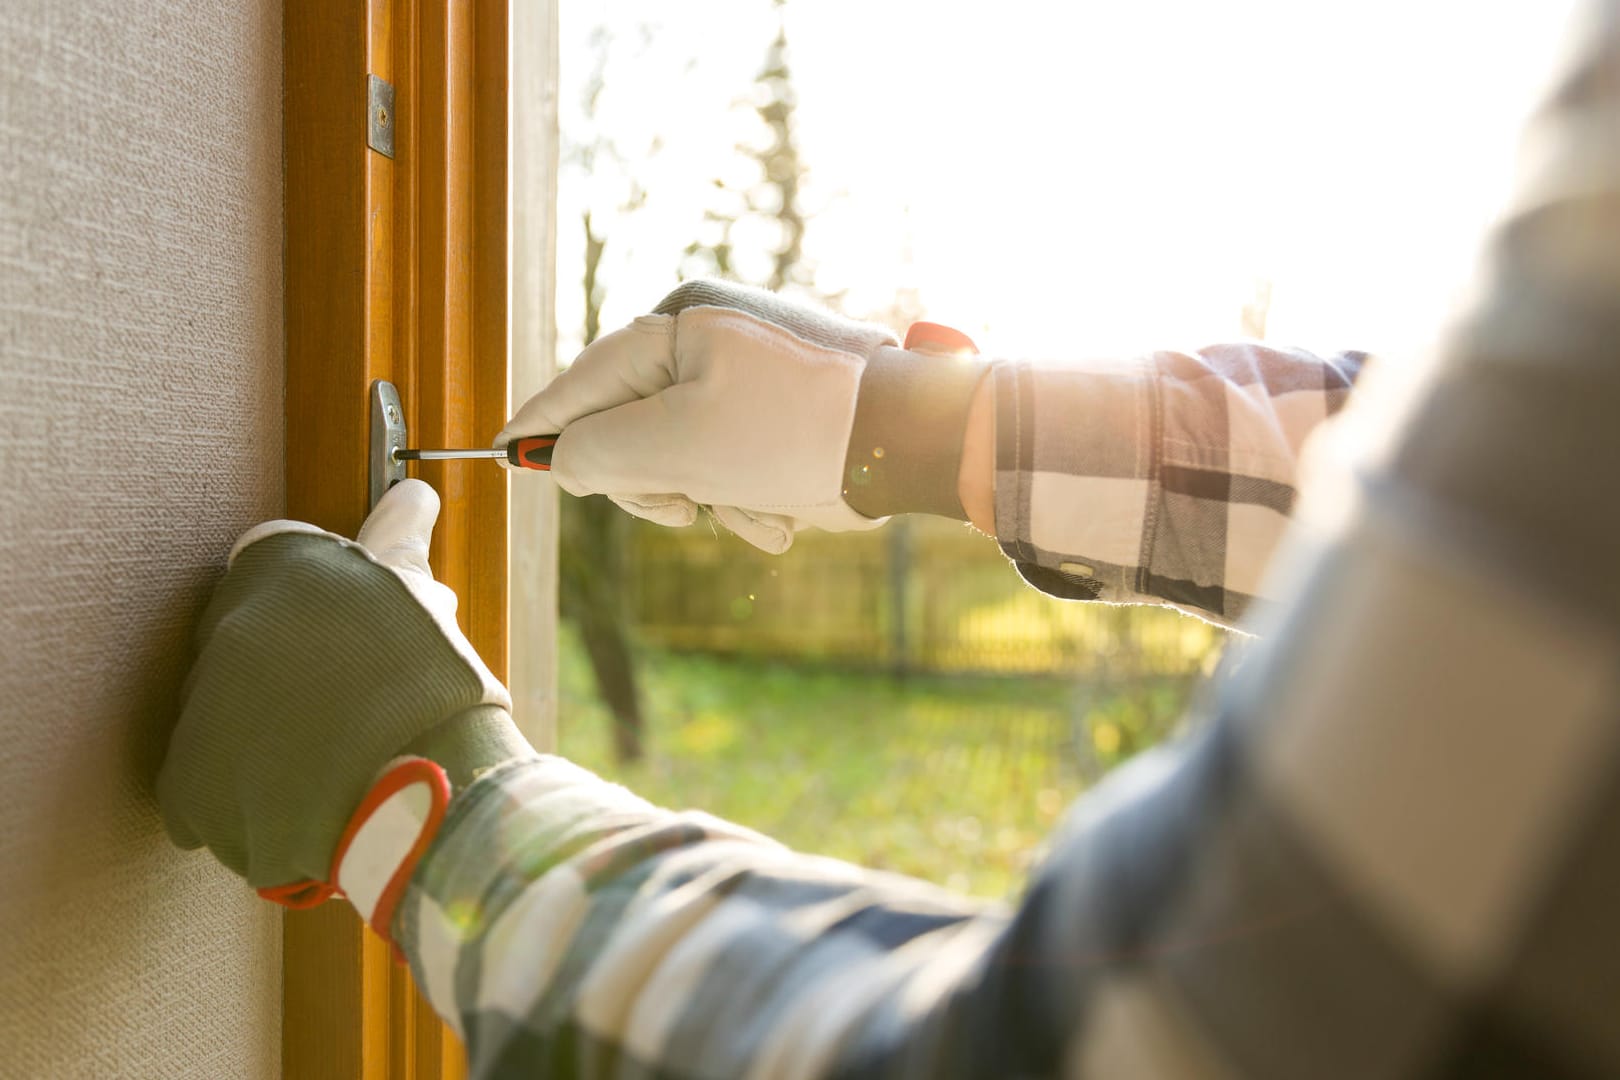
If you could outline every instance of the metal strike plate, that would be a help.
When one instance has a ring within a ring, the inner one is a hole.
[[[406,463],[395,456],[395,452],[407,448],[405,416],[397,389],[390,381],[377,380],[372,383],[370,392],[371,406],[369,452],[369,506],[374,508],[384,493],[395,484],[406,478]]]
[[[367,141],[370,148],[390,158],[395,157],[395,89],[392,84],[374,75],[368,75],[368,126]]]

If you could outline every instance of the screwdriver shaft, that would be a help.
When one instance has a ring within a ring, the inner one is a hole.
[[[515,468],[549,471],[551,467],[552,451],[559,438],[556,434],[516,438],[504,448],[448,449],[398,448],[391,451],[394,463],[413,460],[430,461],[468,459],[505,461]]]
[[[447,460],[470,459],[504,459],[508,457],[508,451],[503,448],[481,448],[479,449],[403,449],[394,451],[394,455],[397,460]]]

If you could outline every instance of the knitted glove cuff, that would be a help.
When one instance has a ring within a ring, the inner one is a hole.
[[[685,282],[669,293],[655,308],[653,314],[674,316],[694,307],[716,307],[740,311],[785,329],[803,341],[819,347],[868,356],[881,346],[897,345],[897,338],[886,328],[849,319],[801,302],[785,300],[770,292],[729,282],[697,279]]]
[[[448,801],[490,768],[504,763],[538,756],[516,727],[505,707],[483,704],[444,721],[421,733],[379,773],[351,816],[334,853],[331,871],[324,880],[310,879],[259,888],[260,896],[294,909],[315,906],[337,892],[349,899],[369,926],[390,941],[390,920],[407,880],[434,837]]]
[[[871,519],[907,512],[929,513],[964,521],[969,519],[959,500],[958,483],[962,443],[973,395],[991,364],[975,355],[946,355],[884,347],[871,354],[862,377],[845,463],[844,499],[852,508]]]
[[[536,757],[537,753],[516,727],[506,709],[497,705],[482,705],[446,720],[420,734],[401,750],[402,754],[424,757],[437,763],[445,770],[454,791],[458,793],[489,768],[514,759]]]

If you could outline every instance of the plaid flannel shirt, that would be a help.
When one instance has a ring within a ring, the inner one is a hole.
[[[1064,366],[1001,364],[995,368],[997,413],[996,520],[1000,545],[1029,583],[1052,595],[1075,599],[1166,604],[1232,626],[1262,594],[1266,567],[1293,514],[1298,456],[1308,435],[1343,407],[1367,357],[1355,351],[1322,358],[1301,351],[1235,343],[1188,353],[1166,351],[1126,361]]]
[[[971,902],[921,883],[797,853],[708,815],[662,811],[556,757],[505,765],[460,793],[393,923],[421,987],[467,1041],[473,1075],[951,1077],[1032,1075],[1369,1078],[1468,1075],[1601,1076],[1620,1067],[1620,578],[1620,422],[1620,7],[1610,4],[1541,123],[1540,165],[1497,238],[1480,302],[1423,374],[1401,389],[1367,387],[1316,440],[1289,536],[1263,579],[1260,569],[1292,501],[1292,454],[1305,430],[1336,405],[1358,362],[1247,348],[1155,357],[1112,373],[1004,366],[999,372],[998,524],[1009,552],[1035,583],[1069,595],[1164,600],[1227,619],[1257,595],[1281,598],[1256,628],[1263,639],[1187,738],[1130,763],[1076,804],[1016,907]]]

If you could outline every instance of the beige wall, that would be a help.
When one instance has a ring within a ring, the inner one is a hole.
[[[280,962],[279,917],[202,853],[177,853],[164,839],[149,791],[185,667],[188,630],[237,531],[282,509],[280,0],[8,0],[0,26],[0,649],[0,1077],[221,1077],[278,1075]]]

